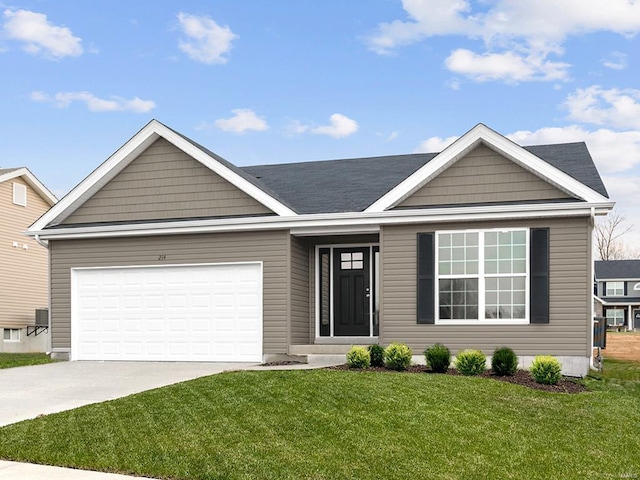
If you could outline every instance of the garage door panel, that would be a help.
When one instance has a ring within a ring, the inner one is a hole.
[[[260,264],[193,265],[191,266],[78,269],[74,271],[72,359],[115,360],[223,361],[260,361],[262,357],[262,275]]]

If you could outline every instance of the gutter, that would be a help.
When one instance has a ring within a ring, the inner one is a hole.
[[[606,214],[614,204],[608,203],[585,205],[580,203],[507,206],[458,207],[408,210],[397,210],[370,213],[364,212],[353,212],[329,214],[312,214],[289,217],[276,216],[194,220],[184,220],[170,223],[161,221],[150,223],[70,227],[40,230],[32,229],[25,233],[30,236],[38,235],[46,239],[65,238],[95,238],[120,236],[165,235],[185,233],[200,233],[284,229],[290,229],[292,234],[298,236],[314,235],[321,231],[326,234],[336,230],[343,234],[363,231],[370,232],[378,231],[381,225],[416,223],[475,221],[484,220],[507,220]]]

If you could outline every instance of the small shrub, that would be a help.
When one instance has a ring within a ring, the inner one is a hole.
[[[492,364],[492,370],[496,375],[503,376],[512,376],[516,372],[518,364],[518,358],[512,349],[506,347],[502,347],[496,349],[493,353],[491,364]]]
[[[556,385],[562,376],[561,371],[561,364],[555,357],[548,355],[540,355],[535,357],[532,363],[530,371],[533,378],[538,383],[549,385]]]
[[[458,353],[456,357],[456,369],[464,375],[478,375],[484,372],[486,368],[486,357],[484,353],[478,350],[468,349]]]
[[[438,343],[426,349],[424,353],[426,362],[432,371],[439,373],[445,373],[449,368],[451,361],[451,354],[449,349],[444,345]]]
[[[401,371],[407,369],[411,362],[412,356],[412,349],[403,343],[397,343],[393,342],[384,351],[385,366],[390,369]]]
[[[368,347],[369,355],[370,353],[371,365],[373,367],[384,367],[384,348],[377,344],[373,344]]]
[[[347,354],[347,364],[349,368],[360,368],[358,369],[368,368],[370,365],[370,356],[369,352],[366,347],[358,346],[353,346]]]

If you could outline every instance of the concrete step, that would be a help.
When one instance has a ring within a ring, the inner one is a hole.
[[[344,356],[350,350],[353,345],[351,344],[317,344],[313,345],[289,345],[289,355],[296,356],[321,355],[340,355]],[[362,345],[366,347],[368,345]]]

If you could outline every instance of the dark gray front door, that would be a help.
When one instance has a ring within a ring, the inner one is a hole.
[[[334,285],[333,292],[334,322],[334,336],[370,336],[370,268],[369,263],[370,247],[354,247],[352,248],[334,248]]]

